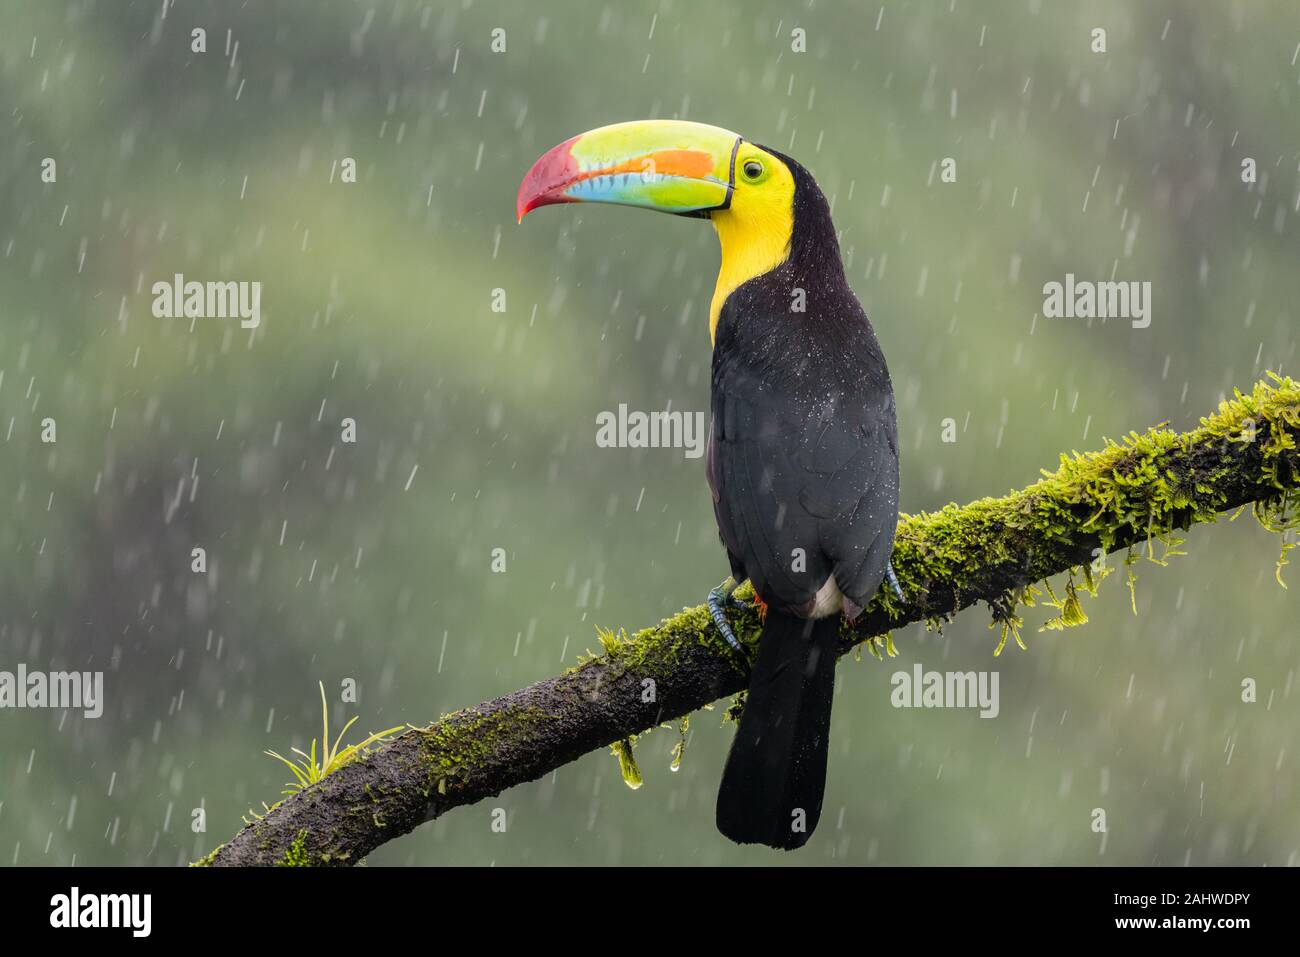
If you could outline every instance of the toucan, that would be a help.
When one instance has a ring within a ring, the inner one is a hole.
[[[720,536],[730,563],[731,577],[708,595],[709,610],[720,633],[749,671],[748,691],[719,789],[715,818],[720,831],[734,842],[791,850],[807,843],[822,811],[840,618],[855,620],[887,579],[903,599],[889,561],[898,517],[899,475],[895,402],[887,364],[873,329],[847,281],[828,202],[808,171],[788,156],[722,128],[679,120],[648,120],[611,124],[571,138],[543,154],[524,176],[517,197],[517,219],[540,206],[568,203],[610,203],[711,220],[721,243],[721,263],[708,315],[712,345],[711,414],[706,470]],[[749,580],[764,620],[752,667],[726,616],[736,585]]]

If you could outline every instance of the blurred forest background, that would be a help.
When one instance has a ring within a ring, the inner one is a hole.
[[[318,680],[330,691],[332,724],[360,715],[355,732],[423,722],[558,672],[598,645],[595,626],[640,628],[702,598],[726,574],[701,463],[675,450],[597,449],[595,415],[605,409],[708,409],[707,311],[719,253],[707,223],[610,208],[544,210],[517,227],[513,199],[522,174],[543,150],[578,132],[623,119],[678,116],[724,126],[799,158],[831,198],[851,281],[882,339],[897,389],[906,512],[1022,488],[1065,452],[1165,420],[1182,429],[1270,369],[1295,373],[1300,326],[1300,18],[1293,3],[815,2],[205,2],[28,0],[5,5],[0,47],[0,668],[105,670],[105,713],[0,710],[0,864],[183,864],[230,838],[249,808],[276,800],[288,773],[261,751],[306,745],[319,730]],[[1273,581],[1279,542],[1247,516],[1194,531],[1170,568],[1139,564],[1136,617],[1120,574],[1106,581],[1083,629],[1036,634],[1044,609],[999,659],[984,609],[966,613],[939,638],[916,626],[895,636],[901,657],[841,665],[826,810],[815,840],[797,856],[734,847],[714,831],[713,802],[731,729],[719,708],[695,714],[681,770],[669,771],[673,730],[645,735],[636,750],[646,784],[629,791],[610,753],[591,754],[542,780],[449,815],[373,853],[375,864],[1296,864],[1300,851],[1298,567],[1289,593]],[[1001,715],[892,709],[889,675],[914,665],[1001,672]],[[1043,284],[1065,276],[1152,281],[1152,325],[1041,318]],[[150,286],[174,275],[263,282],[262,323],[154,318]],[[208,574],[190,572],[192,547],[207,548]],[[340,443],[342,418],[356,418],[357,444]],[[935,166],[955,158],[958,182],[942,183]],[[207,53],[191,53],[192,28],[207,29]],[[356,158],[358,182],[341,183],[342,158]],[[1241,702],[1245,677],[1259,682],[1259,703]],[[57,444],[41,443],[44,417],[57,419]],[[492,807],[507,809],[508,832],[492,832]],[[57,159],[57,183],[41,183],[43,158]],[[490,572],[492,548],[506,549],[506,573]],[[1090,829],[1096,807],[1107,810],[1108,835]],[[1243,158],[1257,161],[1258,182],[1241,182]],[[1091,51],[1095,27],[1107,29],[1107,53]],[[360,689],[357,704],[339,701],[346,678]],[[958,423],[956,443],[940,441],[945,417]]]

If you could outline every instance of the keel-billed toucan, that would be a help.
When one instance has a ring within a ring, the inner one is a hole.
[[[827,201],[807,170],[788,157],[721,128],[683,121],[651,120],[610,125],[572,138],[544,154],[525,175],[516,200],[518,219],[541,205],[579,202],[613,203],[711,219],[721,241],[721,264],[709,315],[712,356],[711,423],[706,466],[717,522],[733,573],[728,589],[711,592],[709,605],[722,635],[740,651],[723,611],[735,582],[749,580],[766,611],[743,714],[727,761],[717,803],[717,827],[733,841],[790,849],[804,845],[817,824],[823,800],[839,617],[856,618],[889,573],[898,502],[898,456],[894,398],[885,359],[867,317],[847,283]]]

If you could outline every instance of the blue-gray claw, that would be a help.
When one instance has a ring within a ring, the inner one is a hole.
[[[707,596],[706,603],[713,621],[719,632],[731,648],[748,664],[749,660],[745,650],[736,637],[726,617],[724,607],[729,606],[740,609],[747,609],[753,606],[734,597],[735,581],[730,578],[727,582],[712,589]]]
[[[905,602],[904,595],[892,565],[892,560],[887,562],[886,569],[886,574],[893,590],[900,602]]]

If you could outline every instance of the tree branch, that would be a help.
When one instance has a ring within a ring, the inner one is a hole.
[[[865,640],[875,652],[889,631],[919,620],[936,626],[979,600],[990,604],[995,619],[1019,642],[1017,609],[1039,593],[1033,584],[1069,571],[1063,597],[1049,600],[1060,612],[1048,627],[1064,627],[1085,621],[1078,595],[1114,570],[1106,555],[1132,546],[1172,545],[1177,531],[1250,503],[1266,528],[1284,533],[1278,576],[1300,520],[1300,385],[1288,378],[1274,378],[1227,402],[1187,434],[1156,428],[1087,454],[1062,455],[1060,468],[1022,491],[900,519],[892,558],[907,600],[904,605],[883,590],[855,624],[843,624],[844,651]],[[602,634],[605,653],[563,674],[440,719],[426,728],[410,730],[285,801],[197,863],[206,865],[355,864],[375,848],[450,810],[542,776],[590,751],[605,747],[743,689],[745,678],[700,605],[631,636]],[[761,627],[755,612],[733,614],[736,635],[752,649]]]

